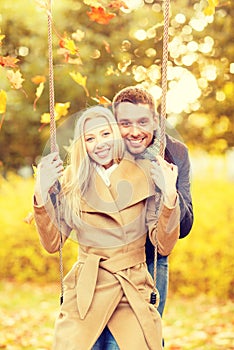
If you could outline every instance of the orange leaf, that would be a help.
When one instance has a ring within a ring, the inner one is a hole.
[[[87,13],[90,19],[91,20],[100,24],[108,24],[112,18],[114,18],[116,15],[113,13],[109,13],[105,12],[105,9],[101,7],[95,8],[96,7],[91,7],[91,11]]]
[[[32,76],[31,80],[33,83],[38,85],[38,84],[46,82],[46,77],[42,75],[37,75],[33,77]]]
[[[111,104],[111,102],[108,98],[104,96],[99,96],[96,92],[96,97],[90,97],[99,104],[106,105],[106,104],[109,105]]]
[[[11,84],[11,87],[15,89],[19,89],[22,88],[22,84],[24,80],[22,77],[22,75],[20,71],[18,70],[15,72],[11,70],[7,70],[7,77]]]
[[[0,65],[4,67],[8,67],[13,68],[18,67],[16,66],[18,65],[14,64],[20,60],[14,57],[8,56],[3,57],[5,56],[0,56]]]

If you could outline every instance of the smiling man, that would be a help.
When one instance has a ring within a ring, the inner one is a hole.
[[[156,113],[155,103],[152,95],[145,89],[134,86],[130,86],[117,93],[113,100],[112,107],[120,128],[121,134],[125,141],[128,151],[136,156],[149,157],[153,160],[159,152],[160,141],[157,135],[157,130],[159,126],[159,117]],[[165,162],[176,165],[178,169],[178,175],[176,187],[180,202],[180,238],[187,236],[191,230],[193,223],[193,210],[190,186],[190,162],[187,147],[181,142],[166,134],[165,140]],[[157,261],[157,286],[160,296],[160,302],[158,310],[162,317],[164,309],[167,295],[169,274],[168,257],[158,254]],[[146,259],[149,271],[153,277],[154,269],[154,248],[148,239],[146,246]],[[108,349],[114,349],[114,347],[108,347]]]

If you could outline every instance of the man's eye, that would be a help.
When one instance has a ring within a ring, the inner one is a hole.
[[[141,120],[139,124],[142,126],[148,125],[147,124],[147,120]]]
[[[127,121],[122,121],[124,122],[120,122],[120,126],[127,127],[131,126],[129,125],[131,124]]]

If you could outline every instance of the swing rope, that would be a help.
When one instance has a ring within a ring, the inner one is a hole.
[[[166,107],[167,85],[167,77],[168,55],[169,29],[170,11],[170,0],[164,0],[164,26],[163,39],[162,62],[162,76],[161,81],[162,93],[160,113],[160,144],[159,155],[164,158],[165,149],[166,117]],[[154,259],[153,274],[154,286],[153,291],[151,294],[151,303],[156,305],[157,297],[157,287],[156,289],[157,281],[157,252],[158,244],[157,241],[154,250]],[[160,204],[162,196],[160,192],[156,192],[155,196],[156,218],[156,225],[155,229],[156,233],[157,238],[158,226],[158,221]]]
[[[50,123],[50,148],[51,152],[57,152],[56,132],[55,111],[54,106],[55,102],[54,93],[54,81],[53,58],[53,48],[52,25],[52,0],[49,0],[48,17],[48,58],[49,80],[49,101]],[[64,303],[63,302],[64,287],[63,282],[63,269],[62,246],[62,239],[60,213],[58,194],[59,193],[58,184],[57,182],[53,187],[52,190],[55,196],[56,200],[56,210],[59,230],[60,232],[59,257],[59,261],[60,283],[61,292],[60,299],[60,304]]]

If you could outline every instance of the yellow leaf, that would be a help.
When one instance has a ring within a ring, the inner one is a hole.
[[[22,84],[24,80],[22,77],[22,75],[20,71],[18,69],[15,73],[13,70],[7,70],[7,77],[10,82],[12,88],[17,89],[18,89],[22,88]]]
[[[56,121],[59,120],[62,116],[66,116],[70,107],[70,102],[66,102],[68,103],[56,103],[54,109],[54,116]],[[41,116],[41,118],[40,122],[43,124],[49,124],[50,122],[50,113],[43,113]]]
[[[37,167],[33,165],[32,164],[33,174],[34,178],[36,178],[37,174]]]
[[[41,82],[37,88],[36,91],[35,96],[36,94],[36,97],[34,101],[33,108],[34,106],[34,110],[36,110],[36,104],[38,100],[41,96],[44,89],[44,82]]]
[[[57,120],[61,118],[62,116],[66,116],[68,114],[68,110],[70,107],[70,102],[66,102],[68,103],[56,103],[55,108],[55,119]]]
[[[86,87],[87,76],[82,76],[82,74],[78,72],[74,73],[76,72],[71,72],[69,73],[73,80],[84,88],[85,91],[87,96],[89,96],[89,93]]]
[[[43,124],[47,124],[50,123],[50,113],[43,113],[41,116],[41,120],[39,121]]]
[[[97,7],[102,7],[102,5],[99,1],[95,0],[84,0],[84,4],[85,4],[92,7],[99,8]]]
[[[1,90],[0,93],[0,114],[1,114],[5,113],[6,109],[7,94],[6,93],[4,90]]]
[[[66,39],[63,39],[63,43],[64,47],[65,48],[71,53],[69,54],[76,55],[78,52],[78,50],[73,40],[68,38],[64,38]]]
[[[0,35],[0,43],[5,37],[5,35]]]
[[[218,4],[219,4],[219,0],[208,0],[208,5],[204,10],[204,14],[207,16],[211,16],[215,13],[215,9]]]
[[[28,224],[31,224],[34,218],[34,214],[31,212],[30,211],[24,219],[24,222]]]
[[[42,81],[37,88],[36,91],[36,96],[38,100],[41,96],[44,89],[44,84]]]

